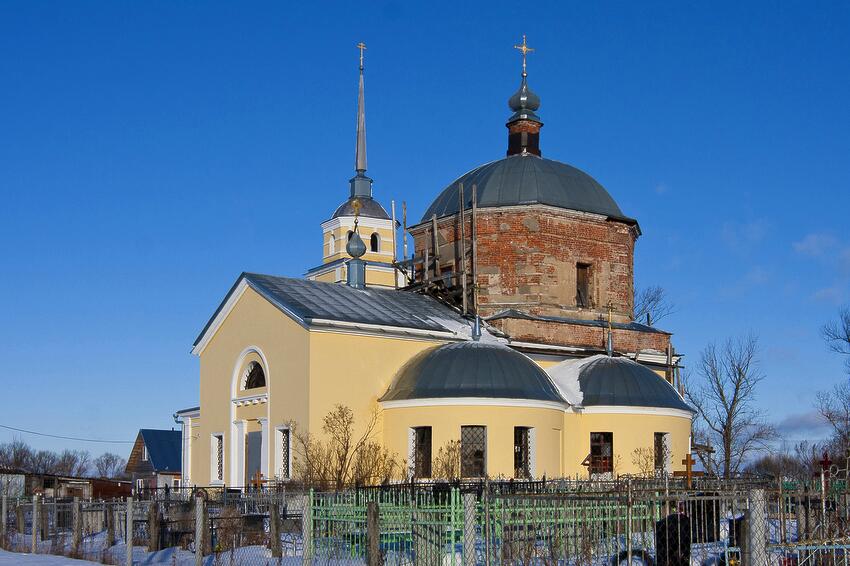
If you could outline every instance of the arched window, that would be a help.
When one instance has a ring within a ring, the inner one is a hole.
[[[255,362],[251,362],[246,370],[243,390],[265,387],[266,385],[266,380],[264,372],[259,363]]]
[[[372,233],[370,240],[370,252],[379,252],[380,242],[380,237],[378,233]]]
[[[331,234],[328,239],[328,255],[333,255],[335,252],[335,239],[333,234]]]

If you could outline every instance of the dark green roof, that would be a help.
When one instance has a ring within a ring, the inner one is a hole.
[[[524,355],[501,344],[470,341],[439,346],[421,352],[405,364],[399,371],[381,401],[439,398],[477,397],[482,398],[499,398],[564,402],[548,375],[536,364]]]
[[[465,209],[471,208],[472,186],[477,185],[477,206],[482,208],[532,204],[541,204],[583,212],[593,213],[634,224],[636,221],[625,216],[609,193],[594,179],[575,167],[556,161],[528,154],[511,156],[477,167],[454,181],[435,199],[422,218],[423,223],[436,214],[437,218],[458,213],[459,207],[458,184],[463,182],[465,193]]]
[[[578,381],[583,397],[581,405],[588,407],[596,405],[607,406],[627,406],[677,409],[693,413],[693,409],[688,405],[670,383],[649,368],[628,358],[599,355],[583,364],[579,372]]]

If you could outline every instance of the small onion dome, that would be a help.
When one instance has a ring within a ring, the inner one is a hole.
[[[528,87],[526,78],[523,76],[521,84],[518,90],[509,98],[508,103],[509,107],[514,113],[508,120],[509,123],[519,120],[529,120],[541,122],[539,117],[534,113],[540,108],[540,98]]]
[[[361,206],[358,216],[363,217],[389,220],[390,217],[382,205],[372,198],[361,196],[350,198],[340,205],[333,214],[331,218],[336,218],[346,216],[355,216],[355,208],[353,204],[355,200],[359,202]]]
[[[423,351],[407,362],[397,373],[391,385],[380,401],[388,401],[439,398],[491,398],[545,401],[563,404],[563,400],[545,371],[524,355],[501,344],[469,341],[439,346]]]
[[[354,231],[346,246],[346,250],[349,255],[354,258],[359,258],[365,254],[366,250],[366,246],[362,239],[357,231]]]
[[[688,405],[670,383],[649,368],[626,357],[610,357],[606,355],[598,355],[587,358],[565,361],[548,369],[548,373],[557,384],[566,398],[571,401],[579,401],[584,407],[599,406],[619,406],[675,409],[694,413],[693,408]],[[576,381],[581,394],[581,399],[574,399]]]

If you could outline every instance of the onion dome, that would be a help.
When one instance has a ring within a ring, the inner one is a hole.
[[[529,400],[564,403],[557,389],[548,376],[539,366],[522,354],[502,344],[469,341],[439,346],[423,351],[407,362],[398,372],[381,401],[394,401],[439,398],[492,398]]]
[[[548,369],[548,374],[557,385],[564,397],[572,403],[586,407],[597,406],[612,406],[674,409],[694,413],[693,408],[688,405],[670,383],[649,368],[626,357],[612,357],[605,355],[597,355],[588,358],[565,361]]]
[[[509,107],[514,113],[508,120],[508,124],[520,120],[531,120],[542,124],[541,119],[534,113],[540,108],[540,100],[538,96],[530,90],[527,84],[527,79],[524,72],[519,89],[509,99],[508,103]]]

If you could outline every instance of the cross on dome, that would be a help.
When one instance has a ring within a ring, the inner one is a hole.
[[[523,77],[527,76],[526,68],[527,58],[527,54],[532,52],[536,49],[528,47],[525,34],[523,34],[522,39],[522,43],[519,45],[514,45],[515,49],[519,50],[522,55],[522,73]]]

